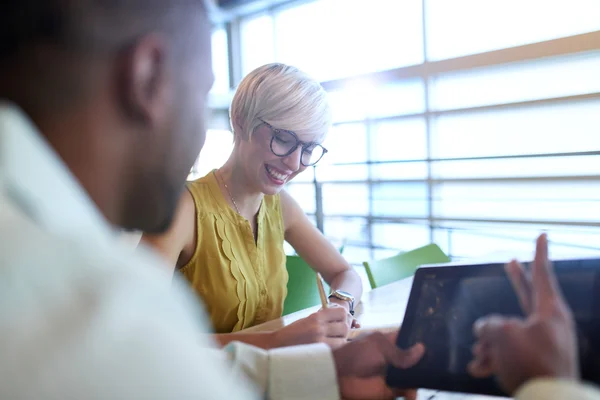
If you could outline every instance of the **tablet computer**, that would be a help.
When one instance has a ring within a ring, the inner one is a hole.
[[[506,396],[493,378],[475,379],[466,372],[467,365],[472,358],[472,347],[475,342],[472,326],[478,318],[491,314],[523,316],[517,297],[504,270],[504,264],[478,264],[422,267],[418,269],[415,275],[405,315],[397,341],[398,347],[407,348],[418,342],[425,344],[426,352],[422,360],[411,369],[401,370],[390,367],[387,372],[387,385],[402,388],[422,388],[469,393]],[[576,320],[582,379],[600,384],[600,259],[590,259],[553,261],[559,284]]]

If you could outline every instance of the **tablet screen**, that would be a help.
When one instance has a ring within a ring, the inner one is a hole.
[[[492,379],[473,379],[465,370],[472,357],[471,349],[475,341],[472,331],[473,323],[480,317],[491,314],[522,316],[518,300],[500,263],[486,265],[438,267],[420,269],[415,277],[407,310],[398,340],[399,346],[405,348],[417,342],[424,343],[427,350],[423,360],[415,367],[405,371],[390,370],[388,381],[396,386],[407,387],[421,387],[442,390],[488,394],[503,394]],[[598,320],[596,316],[600,271],[600,260],[558,261],[555,265],[563,293],[573,311],[577,324],[580,349],[582,357],[582,373],[584,378],[600,383],[600,335]]]

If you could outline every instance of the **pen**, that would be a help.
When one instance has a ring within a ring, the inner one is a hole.
[[[317,273],[317,285],[319,292],[321,300],[322,306],[322,308],[328,308],[328,299],[325,293],[325,291],[320,273]]]

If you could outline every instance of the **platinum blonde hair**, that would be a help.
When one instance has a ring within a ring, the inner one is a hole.
[[[236,141],[240,138],[249,139],[257,127],[262,124],[261,119],[277,128],[292,131],[299,135],[315,135],[315,141],[322,141],[332,125],[331,109],[326,92],[318,82],[294,67],[278,63],[272,63],[260,67],[254,70],[243,79],[237,89],[232,101],[230,109],[230,121]]]

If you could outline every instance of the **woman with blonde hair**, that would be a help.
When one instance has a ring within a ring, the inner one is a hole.
[[[321,85],[294,67],[281,64],[269,64],[256,69],[243,79],[236,92],[230,108],[230,118],[234,136],[234,147],[227,163],[203,177],[190,183],[182,197],[172,225],[162,236],[144,236],[142,240],[156,249],[187,279],[205,303],[219,341],[223,344],[236,340],[267,348],[315,342],[325,342],[335,347],[344,343],[353,322],[351,314],[362,293],[361,279],[335,248],[313,225],[296,202],[284,189],[284,185],[308,167],[317,163],[327,152],[321,144],[331,126],[331,112],[326,93]],[[280,317],[287,292],[286,258],[283,246],[285,239],[311,267],[322,275],[332,289],[330,302],[340,307],[330,307],[276,331],[267,333],[243,333],[243,329]]]

